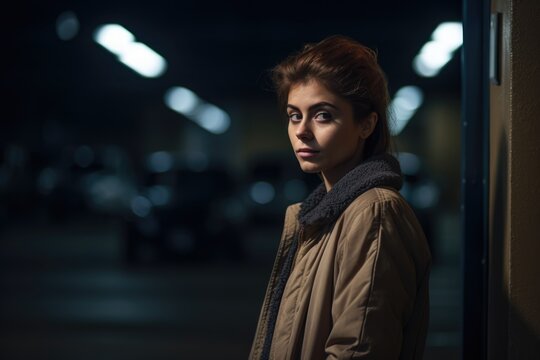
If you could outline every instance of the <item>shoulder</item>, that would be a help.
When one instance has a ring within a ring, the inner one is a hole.
[[[294,203],[296,204],[289,205],[286,210],[285,214],[284,227],[284,234],[293,234],[296,230],[299,225],[298,220],[298,215],[300,211],[301,203]]]
[[[286,210],[286,217],[292,216],[295,217],[298,215],[302,203],[300,202],[293,204],[288,206]]]
[[[341,215],[338,221],[343,229],[346,229],[348,234],[364,233],[368,230],[369,237],[373,240],[380,240],[381,237],[387,239],[400,239],[405,242],[419,242],[422,244],[426,242],[424,232],[412,208],[402,196],[399,192],[392,188],[378,187],[369,190],[357,197]]]
[[[420,263],[429,262],[430,252],[424,232],[412,208],[397,190],[390,188],[374,188],[357,197],[343,213],[341,217],[342,225],[350,237],[349,241],[358,242],[358,238],[354,235],[363,234],[364,241],[375,241],[388,249],[392,248],[401,254],[403,249]]]
[[[407,202],[397,190],[389,187],[375,187],[365,192],[356,198],[345,210],[341,216],[345,218],[355,217],[366,212],[378,212],[381,214],[388,212],[408,213],[406,215],[413,215],[412,210]]]

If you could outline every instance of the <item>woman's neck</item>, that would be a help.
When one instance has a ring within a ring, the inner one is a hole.
[[[360,152],[347,161],[331,169],[320,172],[327,192],[329,192],[336,183],[345,175],[363,161],[363,152]]]

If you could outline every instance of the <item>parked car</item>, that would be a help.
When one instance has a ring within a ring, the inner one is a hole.
[[[237,190],[235,182],[226,169],[214,166],[196,170],[180,165],[173,165],[165,168],[148,170],[138,193],[131,201],[131,214],[125,217],[125,256],[127,261],[132,264],[178,261],[197,261],[221,258],[234,261],[243,259],[242,227],[244,218],[243,206],[236,194]]]

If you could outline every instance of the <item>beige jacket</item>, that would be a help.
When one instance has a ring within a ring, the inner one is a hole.
[[[269,341],[268,330],[272,295],[275,291],[288,252],[296,238],[298,245],[290,272],[283,289],[279,309],[274,315],[275,325],[267,354],[272,359],[422,359],[429,317],[428,284],[431,256],[424,234],[412,210],[396,189],[386,186],[370,188],[351,201],[332,223],[302,225],[299,221],[300,204],[294,204],[287,209],[283,234],[260,316],[251,352],[250,359],[261,359],[265,342]]]

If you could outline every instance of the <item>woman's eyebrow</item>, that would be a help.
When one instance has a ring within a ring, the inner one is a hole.
[[[326,102],[322,101],[324,102],[319,102],[310,106],[308,109],[308,110],[312,110],[312,109],[325,106],[333,108],[337,110],[339,109],[334,105],[330,103]],[[291,104],[287,104],[287,107],[296,110],[301,110],[296,106]]]

